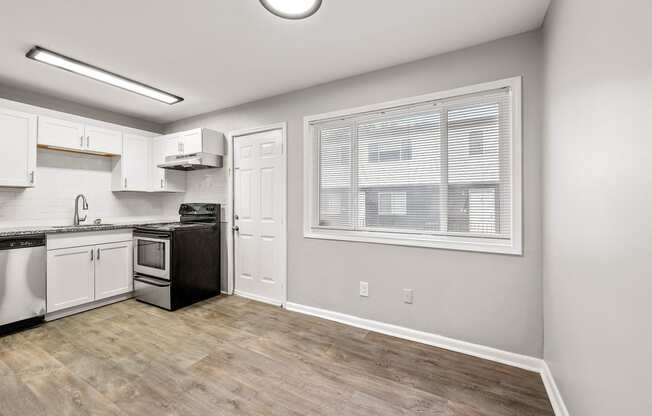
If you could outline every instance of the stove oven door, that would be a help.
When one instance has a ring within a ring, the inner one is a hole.
[[[170,235],[151,233],[136,231],[134,234],[134,242],[133,246],[134,252],[134,273],[141,275],[155,277],[161,279],[170,280],[170,256],[171,252],[170,247],[171,244]]]

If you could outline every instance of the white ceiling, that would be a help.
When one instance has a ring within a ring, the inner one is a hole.
[[[161,123],[175,121],[183,118],[450,51],[538,28],[542,22],[550,0],[323,0],[323,7],[316,15],[304,21],[289,21],[278,18],[266,11],[257,0],[2,0],[0,19],[0,83],[6,84]],[[170,106],[26,59],[23,54],[33,45],[41,46],[184,97],[184,102]]]

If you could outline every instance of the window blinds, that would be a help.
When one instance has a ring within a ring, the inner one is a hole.
[[[512,138],[511,102],[509,89],[501,89],[481,94],[452,98],[378,112],[355,115],[337,120],[318,121],[314,125],[318,142],[317,150],[318,208],[312,226],[318,228],[385,233],[422,234],[500,238],[509,238],[512,208],[512,186],[511,182]]]

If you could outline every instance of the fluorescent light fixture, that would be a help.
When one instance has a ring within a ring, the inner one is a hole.
[[[183,98],[168,93],[141,83],[121,76],[74,59],[59,54],[35,45],[26,55],[25,57],[41,62],[81,75],[85,76],[104,83],[160,101],[167,104],[174,104],[183,101]]]
[[[260,0],[261,4],[270,12],[280,17],[288,19],[301,19],[309,17],[318,11],[322,4],[322,0]]]

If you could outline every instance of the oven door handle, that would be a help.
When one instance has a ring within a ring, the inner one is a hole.
[[[170,286],[170,282],[163,282],[157,279],[141,276],[136,275],[135,277],[134,275],[134,280],[143,283],[148,284],[159,287],[166,287]]]
[[[134,234],[134,238],[139,238],[139,237],[143,238],[156,239],[166,240],[170,240],[170,236],[169,235],[157,234],[135,233]]]

